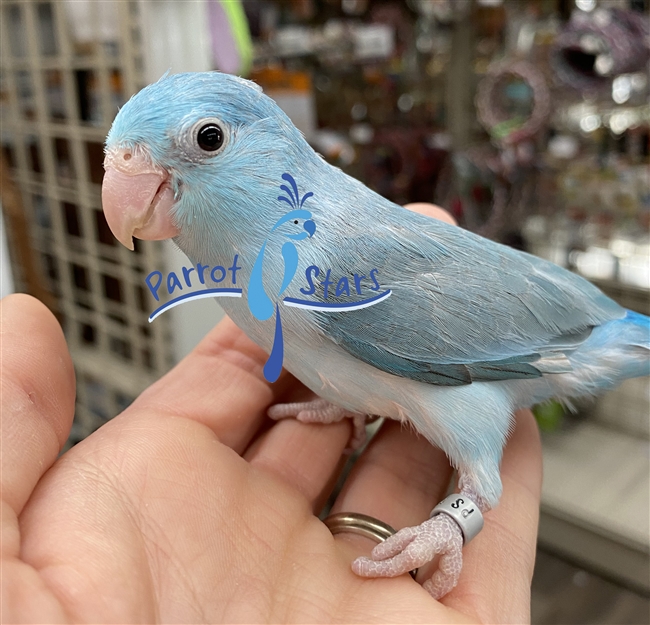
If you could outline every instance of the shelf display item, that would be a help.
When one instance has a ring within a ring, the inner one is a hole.
[[[558,79],[567,86],[582,91],[592,92],[609,87],[613,78],[619,75],[643,70],[650,55],[650,29],[646,15],[638,12],[615,8],[599,8],[590,13],[577,11],[553,43],[550,60]]]

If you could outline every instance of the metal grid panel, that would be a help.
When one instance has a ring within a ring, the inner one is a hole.
[[[57,298],[58,310],[77,371],[77,412],[72,438],[78,440],[123,409],[140,391],[167,370],[173,361],[168,320],[149,325],[145,317],[155,304],[144,287],[144,276],[163,265],[162,246],[158,243],[137,241],[135,254],[120,246],[109,231],[101,210],[103,141],[119,105],[144,85],[138,2],[27,2],[3,1],[1,9],[1,139],[3,154],[20,189],[30,228],[31,244],[49,288]],[[74,11],[84,10],[85,37],[80,38],[74,26]],[[107,30],[107,22],[113,25],[114,37]]]

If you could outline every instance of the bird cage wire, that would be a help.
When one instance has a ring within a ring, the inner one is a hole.
[[[134,254],[115,241],[102,213],[103,142],[119,106],[145,85],[139,2],[54,1],[31,2],[3,0],[1,8],[0,99],[1,104],[0,133],[4,171],[9,171],[7,183],[16,186],[27,226],[29,249],[65,333],[77,375],[76,412],[70,442],[75,443],[124,409],[138,394],[173,365],[169,322],[163,318],[150,325],[146,315],[155,305],[145,286],[144,276],[163,265],[163,246],[158,242],[136,241]],[[26,290],[19,258],[12,253],[12,265],[18,290]],[[11,252],[16,235],[7,224]]]

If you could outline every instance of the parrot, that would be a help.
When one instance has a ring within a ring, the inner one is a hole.
[[[106,220],[118,241],[133,250],[133,237],[149,240],[172,239],[194,264],[213,265],[239,254],[244,297],[224,300],[222,306],[231,319],[268,354],[274,349],[281,308],[282,366],[317,395],[315,400],[269,407],[270,418],[294,417],[302,421],[328,423],[350,417],[358,442],[367,415],[403,421],[445,452],[458,474],[457,490],[485,513],[497,505],[501,494],[500,463],[515,411],[553,398],[566,402],[613,388],[626,378],[650,375],[650,318],[621,307],[587,280],[544,259],[502,245],[462,229],[396,205],[325,161],[311,146],[278,105],[254,82],[219,72],[168,74],[137,92],[119,111],[106,138],[102,200]],[[439,567],[423,586],[436,599],[454,589],[462,570],[463,533],[452,515],[437,514],[419,525],[402,529],[351,566],[360,577],[396,577],[440,556]],[[354,309],[344,309],[349,301],[364,301]],[[302,212],[284,222],[288,209]],[[283,248],[289,236],[293,249]]]

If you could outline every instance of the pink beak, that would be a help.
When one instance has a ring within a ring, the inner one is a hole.
[[[112,149],[107,152],[104,163],[105,173],[102,186],[102,201],[104,213],[108,224],[115,237],[128,249],[134,250],[132,237],[149,240],[160,240],[174,237],[179,234],[179,229],[172,221],[170,210],[174,203],[174,195],[169,183],[169,175],[165,170],[152,164],[146,154],[139,150]]]

